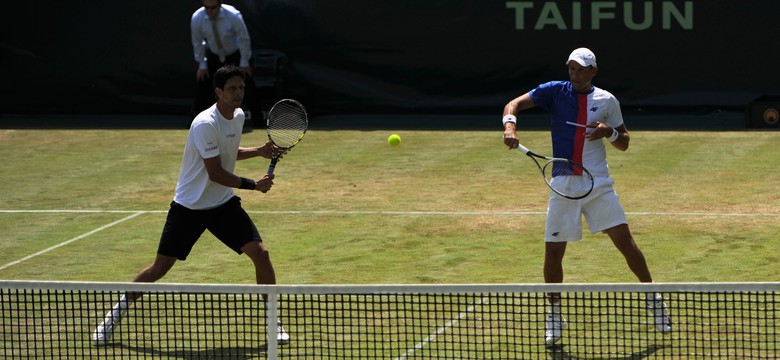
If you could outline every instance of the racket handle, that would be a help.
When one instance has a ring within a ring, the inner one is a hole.
[[[274,173],[275,167],[278,161],[278,157],[273,157],[269,166],[267,172],[268,175],[272,175]],[[261,191],[262,193],[266,193],[268,191]]]
[[[530,151],[530,150],[521,144],[518,144],[518,150],[519,150],[525,154],[527,155]]]
[[[267,174],[270,175],[274,173],[275,168],[278,161],[278,157],[273,157],[267,171]]]

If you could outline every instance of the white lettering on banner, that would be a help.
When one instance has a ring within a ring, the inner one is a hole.
[[[562,30],[583,30],[583,15],[589,15],[590,19],[589,30],[600,30],[603,23],[618,22],[618,15],[622,10],[622,24],[626,29],[638,31],[652,29],[654,24],[655,12],[660,12],[661,30],[671,30],[675,25],[685,30],[692,30],[694,18],[693,9],[693,1],[686,1],[679,6],[673,1],[644,1],[642,5],[635,6],[638,1],[595,1],[590,3],[590,8],[586,7],[587,14],[583,14],[582,2],[576,1],[571,2],[571,11],[564,14],[556,1],[544,1],[539,8],[534,5],[538,2],[530,1],[506,1],[506,8],[514,10],[515,16],[515,29],[520,30],[527,30],[526,24],[533,24],[533,30],[543,30],[551,28]]]

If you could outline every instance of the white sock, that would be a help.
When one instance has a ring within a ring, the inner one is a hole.
[[[556,303],[548,304],[547,309],[547,313],[550,314],[556,314],[560,315],[561,313],[561,306],[559,301],[558,303]]]
[[[123,295],[119,302],[113,306],[113,308],[106,315],[106,319],[103,321],[111,321],[117,323],[129,307],[128,302],[126,295]]]
[[[126,295],[123,295],[119,302],[115,305],[113,309],[122,311],[126,311],[128,308],[128,300]]]

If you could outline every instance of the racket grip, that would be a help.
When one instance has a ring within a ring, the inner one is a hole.
[[[267,174],[270,175],[274,173],[275,168],[278,161],[278,157],[273,157],[267,171]]]
[[[530,150],[521,144],[518,144],[518,150],[519,150],[525,154],[527,155],[530,151]]]
[[[274,172],[276,165],[278,161],[278,157],[273,157],[269,166],[267,172],[268,175],[272,175]],[[261,191],[262,193],[266,193],[268,191]]]

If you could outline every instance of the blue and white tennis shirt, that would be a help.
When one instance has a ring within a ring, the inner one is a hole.
[[[623,124],[623,118],[618,100],[609,92],[594,86],[590,93],[580,93],[574,90],[571,81],[553,81],[542,84],[530,91],[530,95],[535,105],[549,111],[551,115],[551,134],[554,157],[566,158],[582,164],[595,177],[609,177],[606,156],[606,150],[604,141],[590,141],[585,138],[585,133],[591,129],[570,125],[566,121],[585,124],[597,121],[605,123],[614,128],[618,127]]]

